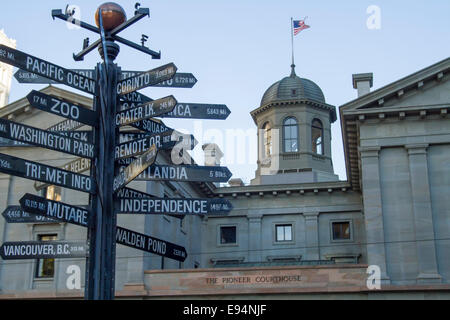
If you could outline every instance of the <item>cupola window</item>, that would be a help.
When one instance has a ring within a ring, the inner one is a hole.
[[[323,155],[323,126],[321,121],[317,119],[314,119],[312,123],[312,130],[311,134],[312,140],[312,152],[318,154]]]
[[[298,152],[298,125],[296,119],[292,117],[291,117],[284,119],[283,126],[283,146],[284,152]]]
[[[264,156],[265,158],[269,158],[271,156],[272,152],[272,139],[271,126],[269,122],[266,122],[263,127],[263,140]]]

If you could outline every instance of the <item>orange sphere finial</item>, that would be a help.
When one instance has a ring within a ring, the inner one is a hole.
[[[95,19],[97,27],[100,27],[99,18],[99,13],[100,9],[102,10],[103,26],[105,31],[110,31],[112,30],[121,24],[126,21],[126,14],[123,8],[119,5],[115,3],[111,2],[107,2],[101,5],[100,5],[95,14]]]

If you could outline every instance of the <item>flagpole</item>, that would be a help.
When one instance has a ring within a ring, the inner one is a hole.
[[[291,39],[292,55],[292,66],[294,66],[294,44],[293,37],[294,39],[293,34],[293,19],[291,16]]]

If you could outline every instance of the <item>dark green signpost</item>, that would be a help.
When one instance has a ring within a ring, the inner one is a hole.
[[[87,243],[52,241],[4,242],[0,248],[0,256],[4,259],[64,258],[86,257],[86,274],[85,299],[109,300],[114,298],[115,284],[116,243],[183,262],[188,254],[185,248],[169,242],[116,226],[117,214],[165,214],[180,218],[189,215],[224,215],[232,210],[231,203],[222,199],[168,199],[160,198],[124,187],[133,180],[152,181],[166,180],[175,181],[227,182],[232,176],[227,167],[204,167],[192,165],[159,165],[155,163],[159,150],[171,150],[180,142],[185,149],[193,149],[197,142],[192,135],[181,135],[154,117],[213,119],[225,119],[231,111],[223,104],[192,104],[180,103],[172,96],[153,100],[135,91],[148,87],[192,88],[198,80],[190,73],[177,73],[177,67],[172,63],[145,71],[123,71],[113,62],[121,49],[116,43],[121,43],[149,55],[154,59],[160,59],[161,54],[118,36],[120,32],[149,15],[149,9],[136,5],[135,15],[127,21],[123,8],[113,3],[104,3],[97,11],[97,27],[78,20],[60,10],[52,10],[52,17],[76,24],[100,36],[98,40],[89,45],[86,41],[81,52],[73,55],[75,61],[83,60],[85,55],[97,48],[103,60],[93,70],[67,69],[7,46],[0,45],[0,61],[20,68],[15,77],[21,83],[53,83],[64,84],[93,95],[94,99],[93,110],[81,106],[75,101],[68,101],[33,90],[27,97],[31,106],[67,119],[47,129],[36,128],[0,118],[0,136],[4,141],[45,148],[77,156],[74,160],[59,168],[50,166],[0,153],[0,172],[34,180],[36,189],[40,190],[47,185],[56,185],[91,194],[88,206],[75,206],[29,194],[24,195],[20,201],[20,206],[9,206],[2,214],[9,223],[50,222],[54,221],[71,223],[88,229]],[[73,131],[84,125],[92,126],[92,132]],[[129,125],[137,129],[134,133],[120,129]],[[108,19],[107,26],[115,25],[110,29],[104,29],[103,18]],[[89,176],[80,173],[89,170]]]

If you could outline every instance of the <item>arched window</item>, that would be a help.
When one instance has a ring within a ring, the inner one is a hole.
[[[269,122],[267,122],[263,125],[262,130],[263,128],[263,143],[264,157],[267,158],[271,156],[272,152],[272,139],[271,126]]]
[[[312,129],[311,133],[312,141],[312,152],[318,154],[323,155],[323,149],[324,151],[323,144],[323,126],[321,121],[317,119],[314,119],[312,123]]]
[[[283,126],[283,146],[284,152],[298,152],[298,125],[296,119],[292,117],[291,117],[284,119]]]

